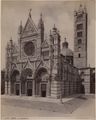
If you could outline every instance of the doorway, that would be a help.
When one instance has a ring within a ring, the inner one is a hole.
[[[27,94],[28,96],[32,96],[32,81],[28,81],[27,84]]]
[[[81,93],[84,94],[85,94],[85,89],[84,85],[81,84]]]
[[[16,95],[19,95],[20,93],[20,88],[19,90],[20,85],[18,84],[16,84]]]
[[[42,97],[46,97],[46,84],[41,84],[41,95]]]
[[[35,87],[36,93],[37,96],[46,97],[47,92],[46,87],[47,89],[47,85],[49,78],[48,80],[49,76],[46,68],[41,67],[41,69],[40,67],[36,73],[35,79],[36,79],[35,83]]]
[[[94,72],[91,76],[90,83],[90,93],[94,94],[95,92],[95,74]]]

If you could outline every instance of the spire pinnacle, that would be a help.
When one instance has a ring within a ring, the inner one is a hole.
[[[55,29],[55,25],[54,23],[54,27]]]
[[[65,43],[66,41],[66,36],[64,39]]]
[[[47,34],[45,34],[45,40],[47,40]]]
[[[53,29],[55,32],[57,29],[55,25],[55,23]]]
[[[12,40],[12,35],[10,38],[10,43]]]
[[[18,34],[21,34],[23,29],[22,22],[21,20],[20,23],[20,24],[18,28]]]
[[[13,41],[11,36],[10,41],[10,45],[12,46],[13,45]]]
[[[40,19],[42,23],[43,24],[44,24],[43,17],[42,11],[40,15]]]
[[[41,11],[40,17],[40,21],[43,22],[42,17],[42,13]]]
[[[40,15],[40,19],[38,24],[38,28],[44,28],[44,22],[42,18],[42,12]]]
[[[51,34],[51,29],[50,31],[50,36]]]
[[[67,43],[66,38],[65,36],[64,40],[63,44],[62,44],[64,48],[68,48],[68,41]]]
[[[80,8],[82,8],[82,4],[80,4]]]
[[[86,13],[87,9],[86,11],[86,6],[84,4],[84,10]]]
[[[83,7],[82,4],[80,4],[79,9],[80,13],[81,12]]]
[[[40,16],[42,20],[42,11],[40,15]]]
[[[22,21],[21,19],[20,24],[22,27]]]
[[[30,9],[29,12],[29,17],[31,17],[31,13],[32,9]]]

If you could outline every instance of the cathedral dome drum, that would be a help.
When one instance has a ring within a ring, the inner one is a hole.
[[[64,56],[73,56],[73,51],[72,50],[68,48],[68,42],[66,41],[66,37],[65,40],[62,44],[62,49],[61,54]]]

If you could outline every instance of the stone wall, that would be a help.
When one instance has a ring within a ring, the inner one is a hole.
[[[79,74],[78,69],[74,67],[74,66],[70,64],[66,61],[64,61],[64,56],[61,55],[61,59],[60,57],[61,61],[60,73],[59,73],[61,77],[62,87],[62,97],[64,97],[74,94],[80,93],[80,88],[81,82]]]
[[[84,84],[85,94],[90,94],[90,79],[91,73],[90,72],[90,68],[84,68],[80,69],[80,72],[83,73],[81,77],[82,77],[83,81],[82,82],[83,86]]]

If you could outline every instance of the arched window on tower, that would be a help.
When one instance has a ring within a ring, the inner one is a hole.
[[[80,39],[78,39],[78,44],[81,44],[82,42],[82,40]]]
[[[83,16],[83,14],[79,14],[78,16],[77,14],[77,21],[78,21],[82,20]]]
[[[82,37],[82,32],[77,32],[77,37]]]
[[[79,23],[81,24],[77,24],[77,30],[82,30],[83,28],[83,24]]]

